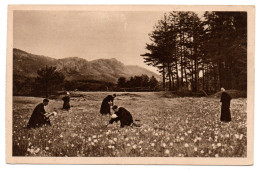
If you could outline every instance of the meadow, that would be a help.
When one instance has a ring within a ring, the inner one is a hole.
[[[231,106],[232,122],[228,123],[223,123],[219,121],[220,115],[220,105],[219,98],[209,97],[176,97],[163,92],[122,92],[117,94],[114,104],[124,107],[132,113],[134,119],[141,120],[136,122],[142,127],[130,127],[120,128],[119,123],[107,126],[106,125],[110,119],[109,115],[102,117],[99,113],[99,109],[103,98],[112,93],[106,92],[73,92],[71,100],[71,111],[66,111],[62,110],[62,97],[50,100],[46,110],[50,112],[57,111],[57,116],[51,118],[52,126],[39,128],[30,130],[25,128],[34,108],[38,103],[42,102],[42,98],[13,96],[13,156],[34,156],[99,157],[208,157],[246,157],[247,153],[247,130],[246,119],[247,115],[246,111],[247,99],[243,98],[232,99]]]

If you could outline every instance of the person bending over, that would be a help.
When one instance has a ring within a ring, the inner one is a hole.
[[[48,125],[50,126],[51,124],[49,118],[50,116],[58,114],[56,112],[50,113],[46,113],[45,108],[44,110],[44,106],[47,106],[49,102],[49,100],[44,98],[43,103],[38,104],[33,111],[32,115],[31,116],[27,125],[27,128],[35,128],[40,127],[44,125]]]
[[[113,106],[113,102],[115,97],[116,97],[116,94],[112,94],[114,95],[109,95],[105,98],[103,100],[101,105],[100,112],[102,115],[111,114],[110,107],[111,106]]]
[[[119,109],[117,105],[114,105],[112,108],[112,110],[116,113],[112,115],[112,119],[110,120],[108,125],[111,124],[113,124],[113,122],[117,122],[120,121],[120,127],[123,128],[125,126],[129,126],[133,125],[139,127],[138,125],[133,122],[133,118],[130,112],[124,108],[123,107],[119,107]]]

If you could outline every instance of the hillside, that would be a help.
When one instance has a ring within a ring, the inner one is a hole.
[[[16,78],[27,77],[31,78],[37,76],[37,71],[38,69],[47,65],[52,66],[56,66],[58,70],[62,72],[65,76],[68,81],[77,80],[92,80],[116,83],[119,77],[124,77],[128,78],[135,75],[140,75],[145,74],[149,76],[155,76],[156,79],[159,80],[161,79],[159,75],[139,66],[131,66],[125,65],[121,62],[114,58],[110,59],[99,59],[91,61],[88,61],[82,58],[76,57],[71,57],[60,59],[56,59],[49,57],[38,55],[33,54],[17,49],[13,49],[13,73]]]

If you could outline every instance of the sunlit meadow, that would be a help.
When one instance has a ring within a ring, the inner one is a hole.
[[[42,101],[42,98],[28,97],[14,97],[13,102],[13,156],[58,156],[101,157],[174,157],[246,157],[247,149],[246,98],[232,99],[231,104],[232,123],[222,123],[219,121],[220,113],[220,103],[218,98],[202,98],[188,97],[180,98],[168,96],[164,93],[160,92],[130,93],[118,93],[114,103],[125,108],[130,111],[134,118],[141,121],[136,121],[142,127],[132,127],[120,128],[119,123],[105,127],[110,118],[99,114],[99,109],[103,98],[110,93],[107,92],[79,92],[72,93],[71,104],[72,106],[70,111],[63,111],[61,97],[55,100],[51,100],[46,110],[50,112],[55,110],[59,114],[51,119],[52,126],[39,128],[30,130],[25,128],[28,121],[35,106]]]

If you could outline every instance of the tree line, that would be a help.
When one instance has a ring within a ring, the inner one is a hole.
[[[148,52],[140,55],[144,58],[146,64],[156,67],[161,74],[163,81],[163,90],[177,90],[186,88],[194,92],[202,90],[209,92],[217,92],[222,87],[229,89],[234,89],[246,91],[247,87],[247,12],[205,12],[201,18],[196,12],[177,12],[173,11],[164,15],[163,18],[156,23],[153,31],[149,34],[150,42],[145,45]]]
[[[142,90],[150,91],[158,90],[159,88],[159,83],[157,79],[153,76],[149,77],[147,75],[143,74],[140,76],[129,77],[131,78],[127,80],[125,77],[121,77],[118,79],[117,86],[119,89],[130,90],[137,90],[135,91]]]

